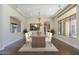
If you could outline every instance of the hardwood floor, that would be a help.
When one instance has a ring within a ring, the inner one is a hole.
[[[79,50],[63,42],[55,38],[52,38],[51,42],[58,48],[60,52],[59,53],[63,55],[79,55]]]
[[[50,52],[52,51],[48,52],[45,51],[41,52],[42,51],[32,52],[34,51],[30,52],[26,51],[27,52],[18,52],[18,48],[19,50],[23,45],[25,42],[24,38],[23,40],[20,40],[12,44],[7,47],[2,51],[0,51],[0,55],[79,55],[79,50],[78,50],[71,46],[65,43],[60,41],[55,38],[52,38],[51,42],[60,50],[57,52]]]
[[[0,55],[16,55],[18,50],[19,49],[23,46],[26,41],[24,40],[26,39],[22,39],[20,40],[19,40],[16,42],[6,47],[5,48],[4,50],[0,51]]]

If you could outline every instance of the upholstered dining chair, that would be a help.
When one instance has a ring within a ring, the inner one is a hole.
[[[52,37],[52,33],[48,32],[47,32],[45,40],[47,42],[51,42]]]
[[[32,32],[28,32],[28,35],[31,36],[32,34]]]
[[[26,43],[32,42],[32,39],[30,38],[28,33],[25,33]]]

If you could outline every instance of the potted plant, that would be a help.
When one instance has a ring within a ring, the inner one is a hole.
[[[24,29],[23,32],[24,34],[28,32],[27,29]]]
[[[29,32],[26,30],[28,29],[24,29],[23,32],[24,40],[25,38],[25,33]]]
[[[55,30],[53,29],[52,28],[51,32],[54,36],[55,33]]]

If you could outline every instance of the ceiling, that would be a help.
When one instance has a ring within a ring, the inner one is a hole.
[[[62,9],[68,5],[66,4],[17,4],[15,5],[18,10],[19,11],[25,16],[28,18],[32,18],[45,17],[51,17],[61,8]]]

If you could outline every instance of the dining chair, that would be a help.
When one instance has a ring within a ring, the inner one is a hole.
[[[45,40],[47,42],[51,42],[52,37],[52,33],[48,32],[47,32]]]
[[[50,35],[49,34],[49,32],[46,32],[46,36]]]
[[[28,33],[25,33],[26,43],[28,42],[32,42],[32,39],[30,38]]]
[[[28,32],[29,37],[32,36],[32,32]]]

